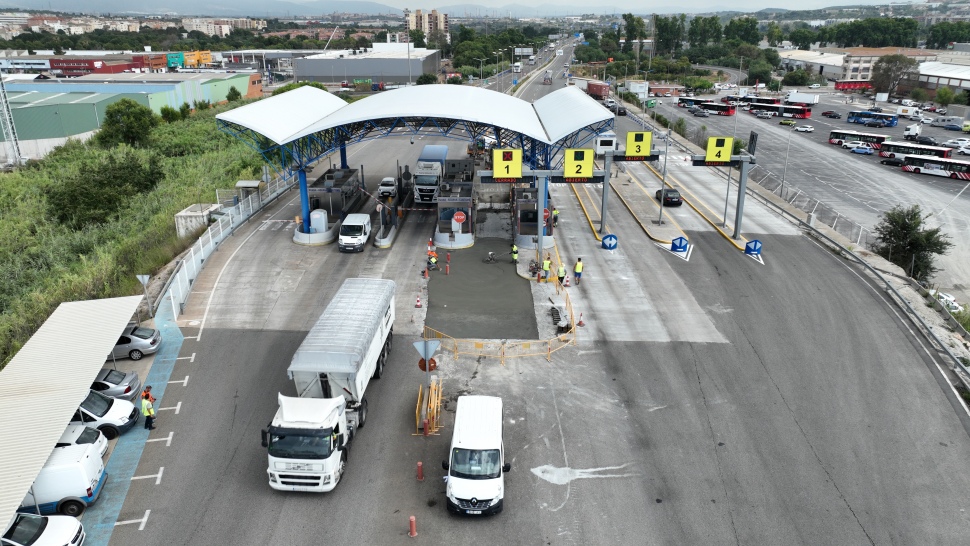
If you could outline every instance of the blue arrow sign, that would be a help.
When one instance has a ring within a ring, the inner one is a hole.
[[[602,239],[602,249],[613,250],[617,249],[618,240],[616,235],[612,234],[607,234]]]
[[[518,80],[517,79],[513,79],[513,85],[517,85],[518,84]]]
[[[752,240],[746,244],[745,249],[745,255],[760,255],[762,248],[762,244],[760,240]]]
[[[686,252],[688,249],[688,240],[684,237],[678,237],[672,240],[670,251],[674,252]]]

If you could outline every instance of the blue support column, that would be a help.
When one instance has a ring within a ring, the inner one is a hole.
[[[347,160],[346,143],[341,139],[340,146],[340,159],[341,169],[345,169],[349,168]]]
[[[310,233],[310,207],[308,195],[308,190],[305,167],[301,166],[298,172],[300,197],[301,203],[301,213],[303,225],[303,233]]]

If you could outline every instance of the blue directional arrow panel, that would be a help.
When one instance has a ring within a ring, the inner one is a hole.
[[[762,248],[762,244],[760,240],[752,240],[746,244],[745,249],[745,254],[750,255],[760,255]]]
[[[606,234],[602,239],[602,249],[613,250],[617,249],[618,240],[616,235],[612,234]]]
[[[670,250],[673,252],[686,252],[688,248],[688,240],[684,237],[677,237],[671,242],[671,246]]]

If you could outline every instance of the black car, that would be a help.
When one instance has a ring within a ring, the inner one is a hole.
[[[867,127],[872,127],[885,128],[885,123],[881,121],[877,120],[870,120],[865,123],[866,128]]]
[[[868,109],[870,110],[868,111],[879,113],[883,112],[883,109],[880,107],[872,107]]]
[[[933,146],[937,145],[937,141],[934,137],[928,136],[919,136],[915,138],[915,143],[920,144]]]
[[[655,198],[659,201],[661,198],[661,193],[662,191],[664,196],[663,203],[664,206],[678,206],[682,205],[682,199],[678,190],[670,188],[664,188],[666,189],[656,191]]]
[[[837,112],[833,112],[829,117],[833,119],[841,119],[843,115]]]
[[[626,107],[617,103],[611,106],[610,109],[618,116],[623,116],[627,115]]]
[[[904,165],[905,163],[903,159],[896,157],[889,158],[884,158],[879,162],[884,165],[894,166],[895,167]]]

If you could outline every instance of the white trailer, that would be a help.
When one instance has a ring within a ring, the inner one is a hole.
[[[811,106],[819,103],[819,95],[810,93],[789,92],[785,99],[785,103],[791,105]]]
[[[297,397],[279,396],[280,407],[267,430],[262,431],[262,445],[268,448],[268,471],[270,487],[287,491],[325,492],[333,489],[339,481],[347,461],[347,448],[357,429],[365,426],[367,414],[366,389],[371,378],[380,379],[391,345],[395,315],[395,284],[392,280],[356,278],[345,281],[295,353],[288,369],[288,376],[294,381]]]

